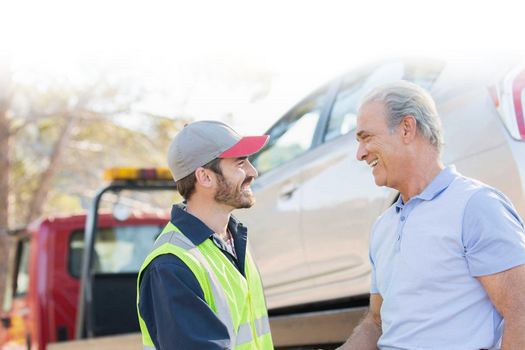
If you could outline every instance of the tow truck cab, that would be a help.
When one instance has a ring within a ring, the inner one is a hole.
[[[84,254],[86,225],[89,215],[82,215],[46,218],[12,235],[16,248],[8,262],[9,268],[6,295],[1,313],[0,338],[0,350],[32,349],[45,350],[48,343],[62,342],[84,337],[76,333]],[[90,310],[86,310],[93,318],[91,336],[102,336],[139,332],[137,315],[135,310],[137,273],[146,255],[169,218],[167,210],[159,213],[134,213],[124,220],[118,220],[110,213],[97,214],[96,227],[89,273],[91,292]],[[128,184],[134,181],[127,179]]]

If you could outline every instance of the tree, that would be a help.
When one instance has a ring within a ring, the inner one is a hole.
[[[7,257],[9,248],[8,241],[8,235],[9,219],[8,215],[9,199],[9,180],[10,158],[9,154],[10,142],[10,129],[8,113],[10,104],[12,97],[12,83],[8,65],[0,58],[0,257]],[[6,277],[6,264],[0,264],[0,301],[3,301],[4,284]]]
[[[110,83],[104,78],[99,76],[88,83],[84,81],[80,86],[67,81],[54,81],[37,84],[14,82],[8,64],[0,64],[0,251],[0,256],[4,257],[8,256],[9,244],[7,234],[8,228],[24,226],[43,215],[46,202],[50,199],[50,195],[62,195],[61,191],[54,190],[55,181],[66,176],[60,172],[67,172],[63,166],[64,156],[69,157],[74,150],[71,144],[73,140],[78,144],[85,141],[82,137],[86,129],[91,130],[91,135],[103,134],[107,140],[120,140],[111,135],[112,131],[118,127],[111,122],[111,116],[126,112],[137,99],[136,95],[130,94]],[[3,300],[4,285],[6,277],[6,264],[0,264],[0,300]],[[86,158],[72,158],[79,164],[86,166]],[[135,137],[126,134],[129,140]],[[67,193],[71,188],[63,188]]]
[[[0,56],[0,208],[8,208],[9,179],[7,171],[9,169],[10,161],[9,155],[10,133],[9,120],[8,116],[10,103],[12,98],[12,81],[8,66]],[[0,234],[6,234],[6,230],[8,226],[8,216],[6,210],[0,210]]]

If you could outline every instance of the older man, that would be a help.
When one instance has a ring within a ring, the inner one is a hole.
[[[400,191],[399,200],[378,218],[372,229],[370,248],[370,257],[373,269],[369,313],[342,348],[359,350],[376,349],[450,350],[485,349],[525,349],[525,239],[523,222],[509,201],[501,192],[482,183],[459,174],[453,166],[445,167],[440,158],[442,143],[441,125],[434,102],[428,93],[416,85],[404,81],[378,87],[366,97],[358,113],[356,136],[359,143],[356,159],[369,163],[376,185],[389,187]]]

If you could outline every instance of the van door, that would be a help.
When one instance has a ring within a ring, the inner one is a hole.
[[[307,262],[304,252],[300,226],[301,174],[304,163],[303,159],[313,145],[314,138],[327,96],[327,89],[323,88],[301,102],[273,126],[269,131],[270,139],[265,148],[251,159],[260,174],[252,186],[256,199],[255,207],[246,211],[238,211],[234,213],[248,226],[250,245],[261,271],[269,308],[274,308],[284,305],[296,304],[299,300],[297,295],[311,286]]]

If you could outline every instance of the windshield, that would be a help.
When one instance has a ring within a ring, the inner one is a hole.
[[[94,257],[93,258],[93,271],[96,273],[137,273],[142,263],[147,255],[150,251],[157,236],[161,233],[162,227],[154,225],[135,225],[133,226],[120,226],[108,228],[102,228],[96,233]],[[71,237],[69,248],[69,260],[68,258],[69,271],[72,276],[79,278],[84,247],[84,231],[74,231]]]

